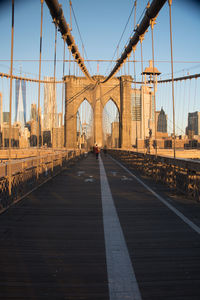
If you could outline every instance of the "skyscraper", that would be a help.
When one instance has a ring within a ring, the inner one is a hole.
[[[149,137],[149,131],[151,128],[152,132],[152,137],[156,136],[155,135],[155,128],[154,107],[154,92],[147,86],[141,86],[141,88],[139,89],[134,90],[133,88],[131,97],[132,99],[132,129],[131,140],[132,144],[136,144],[136,139],[140,139],[144,140]]]
[[[31,120],[33,120],[37,121],[37,107],[35,103],[34,103],[32,104],[31,105]]]
[[[188,113],[188,125],[186,129],[186,134],[189,135],[200,135],[200,112],[197,111],[195,112]]]
[[[23,80],[16,79],[16,111],[15,120],[16,122],[20,122],[22,126],[26,123],[26,82]]]
[[[157,124],[157,132],[161,132],[166,133],[167,131],[167,116],[164,111],[162,107],[161,110],[156,112]]]

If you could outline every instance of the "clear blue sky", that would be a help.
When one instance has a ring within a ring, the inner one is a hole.
[[[88,59],[112,59],[116,48],[134,3],[134,0],[71,0],[81,32]],[[175,77],[188,74],[200,73],[200,36],[199,32],[200,24],[200,6],[198,1],[173,0],[172,11],[174,69]],[[19,70],[28,77],[38,77],[38,70],[40,23],[40,0],[15,0],[15,18],[14,41],[14,74],[19,74]],[[162,73],[162,78],[170,77],[171,68],[170,63],[169,24],[169,10],[167,2],[158,16],[154,32],[154,38],[156,66]],[[0,3],[0,22],[1,34],[0,61],[0,72],[9,73],[10,64],[11,8],[11,0],[8,0]],[[42,63],[42,76],[46,75],[53,76],[54,40],[54,25],[45,1],[44,2],[43,49],[42,58],[50,61]],[[145,36],[143,44],[143,51],[144,67],[148,66],[148,60],[152,58],[151,43],[151,30]],[[129,39],[133,28],[133,14],[120,44],[119,53],[123,51],[125,45]],[[137,0],[137,23],[145,8],[147,0]],[[57,57],[58,60],[62,60],[63,56],[63,41],[58,32]],[[9,85],[8,80],[4,81],[0,86],[0,90],[4,90],[4,106],[6,110],[8,102],[8,96],[6,92]],[[67,22],[70,23],[69,12],[69,0],[59,0],[62,5]],[[37,102],[37,85],[32,84],[31,88],[32,94],[27,96],[27,101],[32,102]],[[72,25],[73,28],[72,33],[82,53],[82,45],[73,18]],[[108,63],[100,65],[100,74],[104,75],[108,73],[111,67]],[[97,73],[97,63],[91,63],[87,66],[92,75]],[[62,74],[62,62],[57,61],[57,78],[61,80]],[[140,79],[141,67],[140,62],[136,63],[137,78]],[[140,61],[140,48],[138,44],[136,52],[136,60]],[[130,71],[133,76],[133,64],[130,64]],[[66,47],[66,58],[68,58],[68,51]],[[68,65],[66,64],[66,75],[68,72]],[[71,74],[75,68],[71,65]],[[58,109],[61,110],[59,100]]]

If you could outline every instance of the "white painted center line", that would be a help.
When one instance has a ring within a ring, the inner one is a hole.
[[[105,240],[106,254],[107,268],[110,300],[142,300],[138,285],[133,268],[124,237],[112,196],[105,171],[103,163],[99,155],[100,176],[101,188],[101,192],[103,215],[103,219]]]
[[[110,156],[111,159],[127,172],[134,178],[149,191],[160,201],[165,205],[172,211],[181,219],[189,226],[195,231],[199,234],[200,234],[200,227],[195,224],[186,217],[178,210],[164,199],[164,198],[159,195],[148,186],[141,180],[135,176],[135,175],[119,162]]]

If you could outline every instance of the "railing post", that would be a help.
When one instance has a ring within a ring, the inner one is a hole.
[[[62,169],[62,151],[60,154],[60,165]]]
[[[53,175],[54,165],[53,152],[51,155],[51,162],[52,168],[51,166],[52,172]]]

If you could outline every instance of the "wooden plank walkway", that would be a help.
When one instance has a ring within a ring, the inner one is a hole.
[[[44,185],[0,216],[0,299],[94,299],[109,300],[109,288],[107,272],[106,255],[100,181],[99,164],[93,155],[89,156]],[[112,195],[129,253],[142,299],[155,300],[167,299],[174,300],[200,300],[200,236],[141,185],[123,169],[109,158],[102,155],[103,161]],[[200,205],[187,201],[168,200],[189,217],[193,221],[200,226]],[[161,186],[155,184],[154,188],[164,196],[166,196]]]

